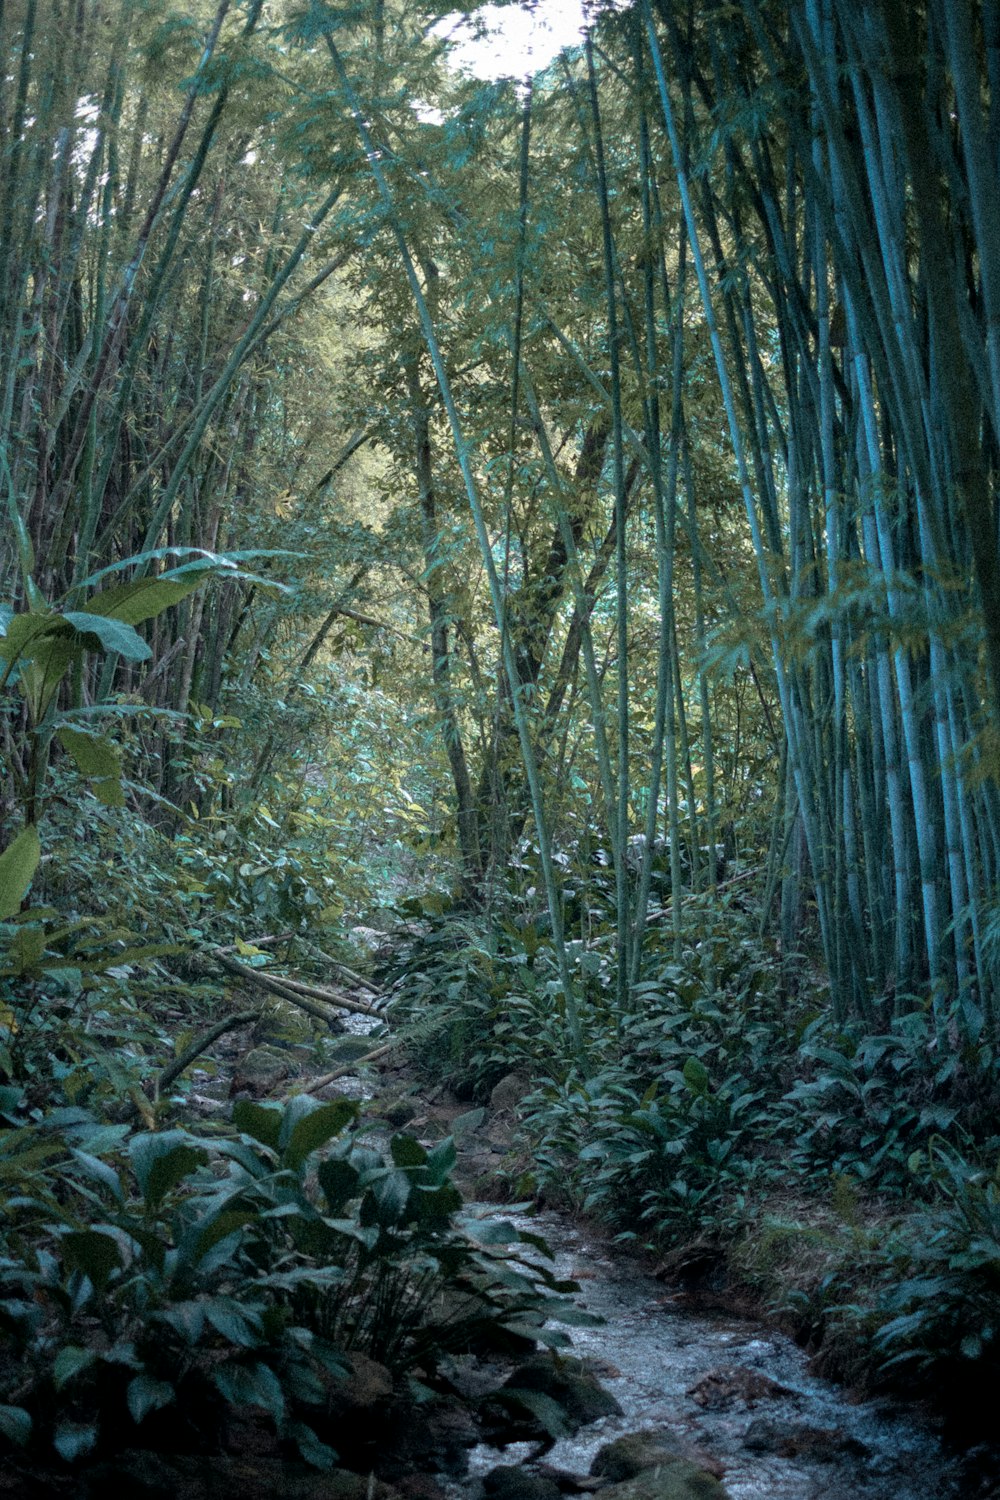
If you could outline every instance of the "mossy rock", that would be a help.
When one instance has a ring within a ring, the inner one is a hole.
[[[671,1463],[680,1456],[678,1440],[668,1432],[647,1429],[624,1435],[603,1446],[596,1455],[589,1470],[592,1476],[604,1478],[613,1484],[632,1479],[646,1470]]]
[[[622,1410],[615,1398],[602,1386],[592,1372],[579,1360],[557,1360],[547,1355],[537,1355],[518,1366],[500,1388],[481,1402],[480,1413],[486,1439],[501,1444],[524,1440],[547,1442],[576,1432],[582,1427],[605,1417],[622,1415]]]
[[[316,1024],[311,1017],[291,1004],[277,1000],[262,1016],[254,1027],[253,1040],[259,1046],[269,1046],[286,1050],[313,1046],[315,1040]]]
[[[288,1052],[273,1045],[262,1045],[254,1048],[243,1057],[235,1069],[230,1090],[232,1096],[246,1092],[253,1097],[262,1097],[268,1094],[280,1083],[298,1072],[297,1066]]]
[[[670,1457],[653,1468],[647,1469],[630,1479],[607,1486],[600,1491],[601,1500],[729,1500],[728,1493],[719,1481],[692,1462],[679,1457]]]
[[[542,1394],[555,1401],[562,1410],[572,1431],[605,1417],[623,1415],[622,1409],[614,1396],[603,1387],[590,1369],[580,1360],[558,1359],[542,1354],[524,1362],[515,1369],[504,1384],[504,1389],[525,1391]]]
[[[560,1500],[561,1492],[554,1480],[521,1466],[498,1466],[483,1477],[483,1490],[486,1500]]]

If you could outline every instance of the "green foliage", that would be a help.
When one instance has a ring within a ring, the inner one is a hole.
[[[112,740],[98,729],[94,716],[104,704],[88,704],[60,708],[62,683],[71,674],[79,675],[88,656],[139,663],[151,657],[150,644],[133,628],[181,601],[212,576],[243,577],[235,559],[186,547],[181,553],[197,552],[197,561],[170,568],[154,578],[139,577],[92,595],[82,609],[57,611],[45,602],[30,578],[25,582],[32,608],[17,613],[12,605],[0,604],[0,692],[11,682],[17,685],[27,711],[22,743],[8,737],[4,758],[7,772],[19,790],[24,818],[29,825],[39,822],[46,802],[44,787],[50,744],[55,736],[102,804],[119,807],[124,804],[119,753]],[[178,550],[171,548],[129,557],[78,585],[77,591],[113,572],[142,568]],[[123,706],[115,704],[111,711],[119,718]]]
[[[845,1373],[881,1367],[886,1381],[955,1361],[984,1377],[996,1361],[1000,1191],[996,1174],[975,1165],[980,1149],[996,1157],[996,1077],[990,1054],[967,1053],[961,1074],[933,1047],[934,1017],[905,1015],[882,1035],[838,1028],[806,998],[789,997],[782,967],[752,935],[752,921],[732,909],[726,934],[713,930],[710,906],[691,919],[681,963],[652,962],[636,993],[637,1009],[622,1019],[610,1014],[596,987],[584,1011],[590,1069],[582,1073],[566,1058],[545,981],[553,972],[543,945],[510,927],[498,944],[485,945],[471,922],[439,917],[402,957],[396,974],[397,1012],[406,1018],[436,1078],[444,1067],[460,1089],[482,1099],[501,1074],[517,1069],[538,1083],[521,1105],[516,1173],[530,1149],[530,1182],[544,1196],[602,1218],[622,1238],[662,1251],[710,1241],[738,1245],[745,1270],[816,1341],[828,1338]],[[769,1202],[797,1202],[801,1221],[761,1233]]]
[[[345,1099],[323,1104],[300,1094],[281,1107],[241,1103],[233,1108],[234,1133],[210,1138],[180,1129],[151,1134],[103,1124],[83,1109],[65,1109],[0,1130],[0,1179],[5,1189],[0,1228],[0,1337],[5,1347],[0,1430],[8,1441],[43,1451],[48,1441],[68,1463],[99,1447],[128,1446],[135,1426],[149,1439],[161,1411],[185,1425],[190,1441],[209,1442],[230,1405],[257,1408],[310,1460],[330,1462],[328,1407],[352,1351],[364,1351],[401,1373],[419,1364],[426,1374],[443,1354],[515,1332],[541,1338],[546,1319],[574,1316],[563,1295],[574,1288],[522,1259],[516,1248],[504,1254],[458,1220],[461,1198],[449,1178],[456,1157],[450,1140],[429,1151],[409,1136],[396,1135],[386,1156],[352,1134],[359,1106]]]
[[[910,1165],[916,1177],[931,1189],[931,1203],[908,1228],[909,1262],[893,1268],[898,1275],[886,1283],[879,1308],[885,1320],[875,1334],[875,1346],[888,1371],[902,1366],[930,1371],[939,1379],[942,1364],[951,1366],[977,1385],[1000,1371],[1000,1162],[986,1167],[968,1159],[937,1138],[924,1153],[914,1155]]]
[[[29,888],[40,858],[40,846],[37,831],[34,827],[28,827],[21,832],[0,856],[0,920],[5,921],[16,914]]]

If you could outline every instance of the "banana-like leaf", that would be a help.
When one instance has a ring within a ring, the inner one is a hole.
[[[81,611],[70,611],[60,617],[67,622],[89,643],[88,637],[96,637],[101,649],[121,655],[126,661],[146,661],[151,655],[151,648],[133,628],[122,620]]]
[[[91,782],[95,794],[105,806],[123,806],[125,800],[121,782],[121,768],[117,749],[106,736],[92,733],[63,725],[57,732],[57,737],[82,775]]]
[[[117,620],[132,626],[157,615],[182,600],[199,587],[217,569],[207,567],[156,577],[148,577],[130,581],[102,591],[90,599],[83,607],[82,613],[99,615]]]
[[[40,846],[37,830],[32,825],[22,831],[0,856],[0,920],[5,920],[17,914],[21,903],[29,888],[40,858]]]

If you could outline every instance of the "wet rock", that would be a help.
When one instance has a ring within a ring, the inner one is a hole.
[[[480,1442],[480,1432],[466,1405],[455,1397],[441,1396],[417,1405],[408,1400],[398,1400],[358,1413],[353,1429],[342,1421],[323,1435],[342,1457],[357,1469],[373,1469],[393,1485],[417,1473],[445,1473],[456,1477],[465,1473],[468,1465],[468,1450]]]
[[[603,1417],[623,1414],[620,1405],[582,1362],[574,1360],[556,1360],[547,1355],[537,1355],[518,1366],[500,1388],[481,1404],[480,1413],[486,1439],[501,1446],[519,1440],[550,1442],[558,1428],[558,1435],[570,1434]]]
[[[267,1044],[254,1048],[241,1059],[234,1072],[230,1088],[230,1096],[247,1095],[256,1098],[269,1094],[279,1083],[292,1076],[297,1069],[293,1059],[283,1050]]]
[[[491,1092],[490,1099],[490,1108],[495,1112],[512,1112],[531,1089],[533,1084],[527,1075],[517,1072],[512,1072],[500,1079]]]
[[[168,1456],[133,1449],[80,1475],[76,1492],[77,1500],[104,1500],[108,1492],[128,1496],[130,1500],[272,1500],[279,1494],[283,1500],[398,1500],[397,1492],[387,1485],[363,1475],[342,1470],[320,1473],[304,1465],[275,1458],[216,1456]]]
[[[635,1477],[643,1471],[674,1460],[681,1455],[678,1439],[670,1432],[648,1429],[622,1436],[599,1449],[590,1467],[591,1475],[603,1477],[614,1484]]]
[[[224,1452],[239,1457],[279,1458],[281,1454],[281,1443],[271,1424],[261,1421],[260,1414],[249,1409],[229,1408],[224,1416],[219,1435],[220,1444]]]
[[[447,1500],[447,1492],[441,1483],[430,1475],[412,1473],[395,1479],[394,1486],[404,1500]]]
[[[224,1114],[229,1107],[226,1101],[205,1094],[191,1093],[186,1097],[185,1104],[186,1109],[202,1118],[208,1118]]]
[[[606,1481],[600,1478],[589,1475],[585,1476],[540,1461],[535,1467],[536,1472],[551,1480],[563,1494],[573,1494],[594,1492],[605,1487]]]
[[[371,927],[359,924],[349,929],[349,936],[356,946],[373,954],[378,952],[385,942],[385,934]]]
[[[673,1456],[654,1468],[648,1469],[631,1479],[605,1487],[599,1492],[603,1500],[728,1500],[728,1493],[717,1479],[686,1459]]]
[[[822,1429],[791,1421],[759,1418],[751,1422],[743,1438],[743,1446],[752,1452],[788,1458],[806,1457],[816,1462],[832,1462],[844,1455],[858,1457],[865,1456],[868,1450],[863,1443],[844,1433],[842,1429]]]
[[[439,1398],[428,1407],[421,1407],[416,1417],[425,1414],[425,1433],[429,1450],[438,1456],[443,1468],[463,1473],[467,1463],[467,1450],[478,1444],[480,1437],[478,1426],[466,1405],[458,1399],[446,1396]]]
[[[279,999],[271,1003],[266,1011],[253,1027],[253,1041],[258,1046],[269,1046],[285,1050],[311,1046],[314,1039],[314,1021],[297,1007]]]
[[[328,1405],[330,1426],[325,1439],[340,1452],[336,1428],[345,1423],[352,1438],[364,1430],[373,1418],[378,1421],[380,1411],[392,1401],[394,1389],[392,1375],[386,1367],[361,1352],[349,1356],[350,1373],[344,1378],[331,1379],[328,1388]]]
[[[348,1396],[351,1408],[367,1408],[391,1397],[393,1392],[393,1377],[386,1367],[363,1353],[357,1352],[350,1356],[351,1375],[345,1385]]]
[[[492,1121],[486,1131],[486,1137],[491,1153],[495,1155],[504,1155],[514,1142],[515,1134],[513,1126],[508,1122],[501,1119]]]
[[[687,1392],[696,1403],[707,1410],[719,1411],[728,1409],[736,1400],[751,1408],[760,1401],[793,1395],[790,1390],[756,1370],[737,1366],[721,1366],[699,1379]]]
[[[723,1476],[724,1466],[711,1455],[685,1441],[677,1434],[667,1429],[645,1429],[619,1438],[603,1446],[594,1458],[590,1471],[591,1475],[600,1476],[614,1483],[633,1478],[646,1470],[683,1458],[717,1479]]]
[[[383,1111],[384,1117],[388,1124],[398,1129],[407,1125],[416,1117],[418,1110],[414,1102],[408,1099],[396,1099],[386,1104]]]
[[[561,1492],[557,1484],[550,1478],[527,1468],[516,1466],[499,1466],[484,1475],[483,1484],[484,1495],[490,1500],[560,1500]]]

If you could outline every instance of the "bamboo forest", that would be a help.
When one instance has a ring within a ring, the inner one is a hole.
[[[0,1496],[188,1500],[555,1500],[607,1490],[606,1500],[967,1500],[1000,1494],[1000,243],[1000,0],[585,0],[511,0],[460,13],[429,0],[0,0]]]

